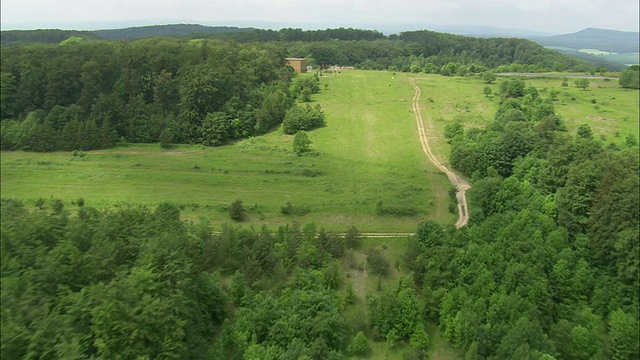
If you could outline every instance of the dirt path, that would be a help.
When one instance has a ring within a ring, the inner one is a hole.
[[[419,105],[419,101],[421,94],[421,90],[415,83],[415,79],[410,77],[410,81],[415,90],[415,94],[413,98],[413,110],[418,128],[419,136],[423,150],[431,162],[438,168],[447,175],[452,185],[457,189],[456,196],[458,204],[458,210],[459,218],[455,224],[456,227],[459,228],[466,225],[469,219],[467,202],[466,197],[466,191],[471,187],[470,183],[443,165],[436,157],[433,153],[430,147],[424,122],[422,118]]]

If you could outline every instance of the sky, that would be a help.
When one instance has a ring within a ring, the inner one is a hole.
[[[248,26],[268,28],[271,21],[271,28],[299,27],[308,29],[334,27],[354,27],[377,29],[383,25],[403,25],[408,31],[420,28],[428,29],[428,25],[476,25],[515,29],[522,29],[554,33],[570,33],[591,27],[627,31],[639,31],[639,0],[325,0],[317,1],[285,0],[1,0],[0,25],[3,30],[20,29],[53,28],[87,30],[173,23],[197,23],[205,25]]]

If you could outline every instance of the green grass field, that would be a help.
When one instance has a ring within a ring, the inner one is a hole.
[[[611,142],[623,147],[626,136],[630,134],[639,139],[639,90],[622,89],[615,80],[590,78],[590,86],[584,91],[574,86],[572,77],[568,82],[570,87],[561,87],[563,74],[555,75],[551,77],[524,78],[525,83],[536,87],[541,97],[549,97],[552,91],[558,91],[554,104],[556,112],[566,123],[567,133],[573,135],[580,124],[588,124],[594,132],[594,136],[607,144]],[[492,84],[485,84],[479,78],[445,77],[437,75],[417,75],[416,80],[422,91],[421,106],[425,122],[434,124],[435,136],[430,140],[432,148],[442,162],[446,164],[450,151],[450,147],[443,136],[445,126],[452,121],[459,121],[466,127],[483,127],[492,122],[500,101],[498,96],[500,77]],[[494,95],[487,97],[483,95],[484,86],[490,86]]]
[[[179,146],[169,150],[160,149],[157,144],[121,146],[107,150],[86,152],[80,157],[67,152],[47,153],[3,152],[2,157],[2,196],[17,198],[29,203],[41,198],[60,198],[68,205],[82,197],[86,204],[99,207],[112,207],[128,203],[154,205],[162,201],[169,201],[183,208],[183,217],[194,219],[203,216],[218,224],[230,221],[225,208],[236,199],[240,199],[249,211],[247,224],[275,226],[296,221],[303,223],[312,221],[329,229],[342,230],[354,224],[362,231],[413,231],[419,220],[429,218],[444,222],[453,222],[456,217],[448,212],[447,179],[433,168],[421,151],[411,107],[413,91],[405,76],[394,77],[387,72],[344,72],[340,74],[328,74],[321,81],[328,86],[315,99],[326,112],[327,126],[309,133],[316,156],[295,156],[291,149],[292,137],[283,135],[280,130],[223,147]],[[376,216],[376,205],[380,202],[385,206],[416,209],[416,215],[400,217],[390,215]],[[310,213],[303,216],[283,216],[281,209],[287,202],[310,209]]]
[[[578,126],[582,124],[588,124],[594,132],[594,136],[606,143],[613,142],[619,145],[623,144],[627,135],[631,134],[638,138],[639,132],[638,122],[639,116],[639,91],[621,88],[616,80],[597,79],[591,78],[589,87],[585,90],[578,89],[573,83],[573,79],[569,79],[569,87],[561,87],[562,79],[535,78],[537,79],[526,79],[526,83],[536,86],[541,92],[541,96],[548,96],[552,90],[560,91],[554,103],[556,111],[565,122],[569,133],[574,134]]]
[[[598,56],[601,55],[607,55],[618,54],[614,52],[603,51],[596,49],[580,49],[577,51],[584,53]]]
[[[429,218],[445,223],[453,223],[456,216],[448,212],[448,180],[430,164],[421,149],[411,105],[413,93],[408,77],[414,77],[422,92],[420,103],[423,117],[433,135],[430,140],[433,151],[445,165],[451,149],[442,136],[445,126],[452,121],[460,121],[467,127],[482,127],[491,122],[499,102],[498,96],[486,97],[483,93],[484,83],[477,78],[367,71],[343,71],[339,73],[326,72],[321,78],[322,92],[313,98],[325,110],[327,126],[309,133],[316,156],[295,156],[292,151],[292,137],[285,135],[278,129],[268,134],[217,148],[183,145],[167,150],[153,144],[122,145],[112,149],[86,152],[80,155],[67,152],[46,153],[2,152],[2,196],[17,198],[31,204],[40,199],[60,198],[69,206],[82,197],[88,205],[106,208],[132,203],[153,206],[165,200],[181,206],[183,217],[189,219],[208,218],[214,225],[231,221],[225,207],[240,198],[248,211],[247,224],[275,226],[295,221],[304,223],[312,221],[331,230],[343,230],[352,224],[364,232],[412,232],[420,220]],[[525,78],[526,83],[536,86],[543,97],[558,92],[554,102],[557,112],[565,121],[570,135],[582,123],[590,124],[597,138],[623,146],[626,135],[631,134],[638,138],[638,91],[619,88],[616,80],[592,79],[589,88],[581,90],[572,85],[561,88],[561,78]],[[403,217],[375,214],[379,201],[383,206],[416,210],[416,215]],[[298,208],[308,208],[310,213],[298,216],[284,216],[280,210],[289,202]],[[491,87],[495,95],[499,88],[500,77]]]

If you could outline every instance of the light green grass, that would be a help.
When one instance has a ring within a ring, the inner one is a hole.
[[[182,207],[184,218],[193,219],[203,216],[218,224],[230,221],[224,208],[239,198],[249,210],[247,224],[274,226],[297,221],[302,223],[312,221],[331,230],[343,230],[352,224],[362,231],[413,231],[420,220],[428,218],[453,223],[455,216],[447,212],[447,178],[434,169],[421,151],[411,107],[412,89],[405,76],[392,79],[390,72],[345,72],[321,78],[329,87],[314,99],[321,104],[326,113],[327,126],[309,133],[316,156],[296,157],[291,150],[292,137],[275,130],[269,134],[222,147],[180,146],[166,151],[154,144],[122,146],[107,150],[86,152],[83,158],[67,152],[40,154],[20,152],[2,152],[2,196],[16,198],[32,203],[39,198],[61,198],[69,206],[72,201],[83,198],[86,204],[99,207],[112,207],[127,203],[153,205],[167,200]],[[384,206],[411,207],[418,211],[415,217],[376,216],[376,204],[381,201]],[[284,216],[280,209],[288,202],[310,208],[312,213],[298,217]]]
[[[487,85],[497,94],[501,78],[489,86],[476,77],[462,78],[432,75],[366,71],[343,71],[339,73],[326,73],[321,79],[322,92],[313,99],[325,110],[327,126],[309,133],[316,156],[296,157],[291,150],[292,137],[283,135],[280,130],[222,147],[180,146],[165,151],[155,144],[122,146],[107,150],[86,152],[83,158],[68,152],[47,153],[2,152],[2,196],[17,198],[31,204],[40,198],[60,198],[71,208],[71,203],[82,197],[89,206],[112,207],[130,203],[154,206],[162,201],[169,201],[182,207],[182,217],[189,219],[208,218],[215,226],[230,221],[226,207],[239,198],[249,210],[247,224],[257,226],[264,224],[272,227],[296,221],[302,223],[313,221],[331,230],[343,230],[352,225],[364,232],[411,232],[422,219],[433,219],[443,223],[453,223],[456,216],[448,212],[448,179],[430,164],[421,150],[411,103],[414,92],[408,80],[413,76],[423,92],[420,102],[422,115],[429,128],[431,147],[442,163],[447,163],[450,147],[442,136],[445,126],[452,121],[461,121],[465,127],[483,127],[492,121],[499,102],[498,96],[484,97],[483,88]],[[525,78],[526,83],[539,87],[541,96],[546,97],[553,90],[559,91],[555,105],[556,111],[566,122],[569,134],[574,134],[577,127],[583,123],[590,124],[597,139],[623,146],[628,133],[638,138],[638,90],[621,89],[615,80],[591,79],[587,90],[561,86],[562,78]],[[375,209],[380,200],[384,206],[412,207],[418,210],[418,215],[409,217],[377,216]],[[284,216],[280,209],[288,202],[310,208],[312,212],[304,216]]]
[[[567,133],[573,135],[580,124],[587,124],[592,128],[595,137],[605,144],[612,142],[621,147],[625,146],[625,138],[629,133],[639,139],[639,91],[621,88],[616,80],[610,80],[591,78],[589,87],[585,90],[578,89],[573,83],[573,79],[569,79],[569,87],[561,87],[563,74],[554,73],[547,77],[523,78],[526,84],[536,87],[541,97],[549,97],[552,90],[560,91],[554,103],[556,112],[566,123]],[[441,162],[447,164],[451,149],[443,135],[445,126],[453,121],[460,121],[466,128],[486,126],[492,122],[500,101],[499,94],[499,83],[504,79],[500,77],[492,84],[486,84],[476,77],[444,77],[437,75],[416,75],[416,84],[421,88],[422,96],[420,103],[425,122],[433,124],[434,137],[430,139],[432,149]],[[482,93],[485,86],[492,88],[493,95],[487,97]]]
[[[486,97],[483,93],[484,86],[490,86],[495,94],[500,86],[496,83],[488,85],[475,77],[445,77],[437,75],[418,75],[415,82],[421,89],[420,107],[423,119],[427,125],[427,131],[432,134],[429,138],[431,148],[442,164],[450,167],[448,160],[450,152],[450,146],[444,137],[444,127],[454,121],[460,121],[466,128],[477,127],[484,127],[492,121],[499,102],[495,99]]]
[[[551,79],[538,78],[534,79],[527,79],[526,82],[542,90],[541,95],[546,97],[551,90],[561,91],[554,103],[557,114],[565,121],[569,133],[573,135],[580,124],[588,124],[594,132],[594,136],[606,144],[613,142],[620,146],[624,146],[625,137],[630,134],[638,138],[639,132],[639,91],[621,88],[616,80],[594,79],[589,79],[591,85],[585,90],[578,89],[573,83],[573,79],[569,79],[569,87],[561,87],[562,79]]]
[[[577,51],[584,53],[592,55],[600,56],[601,55],[609,55],[618,54],[614,52],[603,51],[596,49],[580,49]]]

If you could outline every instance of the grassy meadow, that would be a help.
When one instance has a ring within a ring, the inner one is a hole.
[[[421,219],[432,219],[445,223],[454,223],[456,216],[448,211],[449,203],[447,178],[430,164],[421,149],[411,105],[413,90],[408,80],[413,77],[422,92],[420,105],[434,153],[446,164],[450,149],[442,135],[446,124],[458,120],[466,127],[482,127],[491,122],[499,103],[498,95],[484,96],[483,89],[488,86],[497,94],[501,78],[489,86],[477,78],[367,71],[324,72],[321,78],[321,92],[313,98],[326,112],[326,127],[309,132],[315,155],[297,157],[292,150],[292,138],[277,129],[268,134],[216,148],[182,145],[163,150],[156,144],[131,144],[100,151],[39,153],[2,152],[2,195],[35,204],[38,199],[63,199],[68,209],[81,198],[89,205],[104,208],[138,204],[153,206],[165,200],[181,206],[183,218],[195,220],[203,216],[214,224],[230,222],[227,205],[240,198],[248,212],[246,224],[275,226],[296,221],[301,223],[312,222],[331,230],[343,230],[352,225],[364,232],[412,232]],[[555,95],[556,112],[563,118],[571,135],[580,124],[590,124],[596,138],[622,146],[628,133],[638,138],[638,90],[621,89],[615,80],[593,79],[586,90],[577,89],[569,78],[569,87],[562,87],[560,77],[525,78],[526,83],[536,86],[543,97]],[[385,208],[409,212],[406,216],[379,215],[376,210],[379,203]],[[290,202],[296,214],[284,215],[280,209]]]
[[[607,144],[613,142],[622,147],[626,136],[630,134],[638,138],[639,132],[638,122],[639,116],[639,90],[621,88],[616,80],[599,79],[595,78],[589,79],[590,83],[588,89],[582,90],[574,86],[573,79],[569,79],[569,87],[561,87],[562,79],[554,78],[538,78],[534,79],[527,79],[526,82],[535,86],[539,89],[541,96],[549,96],[552,90],[560,91],[554,102],[556,111],[565,122],[570,133],[574,135],[578,125],[587,124],[592,128],[595,136]]]
[[[322,92],[313,99],[325,110],[327,126],[309,133],[316,155],[298,157],[292,151],[292,137],[285,135],[278,129],[266,135],[215,148],[182,145],[166,150],[155,144],[122,145],[112,149],[79,153],[62,152],[46,153],[6,152],[2,153],[2,196],[20,199],[33,204],[39,199],[61,198],[69,208],[81,197],[87,205],[107,208],[132,204],[154,205],[163,201],[175,203],[183,209],[183,217],[190,219],[205,217],[215,224],[230,221],[226,208],[234,200],[241,199],[248,212],[247,224],[273,226],[296,221],[303,223],[313,221],[329,229],[342,230],[354,224],[362,231],[393,232],[413,231],[419,220],[429,218],[452,223],[456,217],[448,212],[447,178],[435,170],[422,153],[411,108],[413,90],[405,76],[395,76],[386,72],[356,72],[328,74],[321,79]],[[376,207],[380,201],[383,207],[392,207],[416,211],[412,216],[376,215]],[[289,202],[304,215],[284,216],[280,210]]]
[[[613,143],[623,148],[626,136],[630,134],[639,139],[639,90],[624,89],[619,86],[617,80],[608,79],[591,78],[589,87],[585,90],[575,87],[573,77],[568,80],[569,87],[561,87],[563,74],[555,74],[549,77],[531,77],[523,78],[526,84],[537,88],[541,97],[549,97],[556,92],[554,103],[556,112],[566,124],[568,134],[574,135],[577,128],[582,124],[587,124],[592,128],[595,137],[599,139],[605,144]],[[445,126],[452,121],[459,121],[466,127],[483,127],[492,122],[500,101],[498,94],[502,76],[491,84],[485,84],[480,79],[472,77],[444,77],[437,75],[416,75],[416,84],[421,87],[422,95],[420,103],[424,120],[434,130],[434,134],[430,139],[432,149],[443,163],[447,164],[450,148],[443,135]],[[492,95],[486,97],[482,91],[486,85],[492,89]]]

